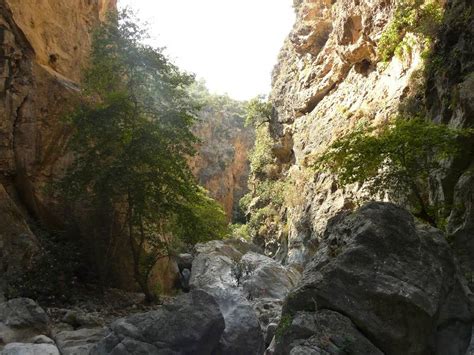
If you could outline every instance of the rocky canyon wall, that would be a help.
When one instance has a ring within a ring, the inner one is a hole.
[[[194,128],[194,132],[201,141],[197,148],[197,154],[190,162],[191,167],[200,184],[208,190],[213,198],[217,200],[223,207],[229,221],[241,221],[243,217],[240,212],[239,201],[248,191],[247,185],[250,169],[248,156],[253,146],[255,138],[253,127],[244,127],[244,104],[226,97],[209,97],[200,114],[199,121]]]
[[[50,225],[55,225],[61,217],[57,212],[54,202],[44,191],[45,184],[54,176],[58,176],[71,159],[65,151],[66,131],[59,117],[67,106],[68,98],[77,92],[82,70],[86,64],[91,40],[91,31],[98,23],[108,9],[114,9],[116,5],[115,0],[83,0],[75,2],[49,1],[38,2],[34,1],[2,0],[0,4],[2,53],[0,66],[2,71],[1,85],[0,148],[0,178],[3,208],[0,217],[0,230],[3,255],[2,268],[5,272],[9,267],[8,258],[18,254],[29,253],[17,240],[19,229],[12,233],[8,226],[22,226],[22,240],[28,240],[29,245],[34,244],[34,237],[24,221],[33,216]]]
[[[92,30],[105,18],[107,11],[116,9],[116,0],[40,1],[9,0],[0,2],[2,53],[0,65],[2,69],[0,132],[0,261],[2,274],[8,274],[29,266],[35,253],[39,248],[37,239],[28,225],[39,224],[50,231],[63,227],[65,221],[76,221],[82,226],[81,216],[73,213],[69,207],[57,201],[48,189],[49,184],[62,175],[72,160],[71,154],[67,152],[66,147],[69,132],[63,123],[62,118],[72,98],[78,94],[82,71],[87,64],[91,41]],[[115,252],[122,256],[116,258],[117,263],[111,276],[112,284],[131,289],[134,285],[127,248],[123,247]],[[155,278],[160,281],[164,291],[172,287],[177,271],[173,269],[165,273],[157,272]],[[101,257],[91,251],[88,256],[93,264],[95,257]],[[170,268],[165,262],[160,267]],[[85,244],[95,243],[93,239]]]
[[[363,1],[341,0],[296,0],[294,4],[297,17],[295,25],[284,45],[273,73],[273,89],[270,98],[274,106],[274,113],[269,128],[272,139],[273,172],[278,171],[277,181],[291,181],[289,185],[298,187],[292,194],[297,203],[284,203],[279,210],[278,227],[265,236],[267,245],[279,241],[280,249],[277,255],[291,264],[304,265],[317,248],[321,236],[329,219],[342,211],[350,211],[362,203],[366,193],[358,186],[338,186],[334,178],[324,173],[316,174],[310,167],[313,158],[327,148],[335,139],[352,130],[362,122],[377,123],[386,121],[401,111],[424,113],[433,120],[448,123],[455,127],[471,126],[473,122],[472,98],[473,48],[473,15],[471,1],[455,0],[438,3],[445,8],[440,27],[433,39],[434,47],[428,52],[429,45],[415,33],[405,32],[403,41],[410,43],[387,61],[383,61],[380,54],[380,39],[393,21],[396,11],[396,1],[378,0]],[[470,193],[472,182],[472,142],[466,142],[461,161],[450,162],[450,176],[433,176],[434,185],[431,198],[455,206],[448,220],[448,230],[465,247],[472,244],[472,198]],[[257,177],[257,182],[276,180],[274,174]],[[250,210],[257,214],[263,208],[254,202]]]

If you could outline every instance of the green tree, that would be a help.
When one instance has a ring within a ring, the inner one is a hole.
[[[441,172],[446,168],[443,160],[453,158],[460,150],[461,142],[460,138],[472,134],[472,130],[454,129],[442,124],[438,124],[418,118],[398,117],[393,123],[389,123],[376,127],[361,127],[337,140],[321,155],[316,160],[315,167],[318,172],[328,171],[337,175],[338,180],[341,185],[345,185],[353,183],[365,183],[370,193],[375,196],[386,193],[407,198],[415,215],[433,225],[437,225],[438,209],[430,203],[428,192],[429,179],[436,172]]]
[[[193,154],[197,140],[191,131],[199,107],[187,92],[194,80],[192,76],[182,72],[163,55],[161,50],[145,44],[146,32],[124,11],[115,16],[98,28],[94,35],[90,65],[85,75],[82,100],[67,118],[74,131],[69,145],[76,154],[75,161],[60,184],[61,190],[69,197],[90,204],[94,211],[113,211],[111,239],[122,240],[126,236],[133,259],[133,268],[135,279],[149,301],[155,299],[149,283],[149,277],[158,260],[169,256],[176,241],[173,231],[177,230],[176,223],[186,221],[186,229],[181,225],[182,237],[194,230],[192,242],[203,239],[223,237],[225,226],[216,203],[208,198],[197,185],[187,163],[187,157]],[[214,231],[207,227],[213,222]]]
[[[263,95],[261,95],[254,98],[247,102],[245,109],[246,112],[245,123],[246,126],[253,125],[257,129],[263,124],[270,121],[273,107],[271,102],[267,101]]]

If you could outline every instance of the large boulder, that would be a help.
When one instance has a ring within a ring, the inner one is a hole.
[[[370,342],[354,325],[351,320],[339,313],[328,310],[322,310],[319,312],[298,312],[291,318],[284,318],[283,323],[277,330],[277,336],[286,331],[285,335],[285,342],[280,346],[284,353],[289,353],[291,348],[291,355],[324,354],[353,354],[376,355],[383,355],[383,353]],[[289,327],[287,332],[285,326]]]
[[[106,329],[99,327],[97,328],[85,328],[74,330],[64,330],[55,334],[54,338],[59,349],[62,355],[88,355],[95,344],[102,340],[105,335]]]
[[[220,341],[217,354],[238,355],[243,354],[254,355],[262,354],[264,350],[264,338],[258,318],[250,302],[240,293],[234,289],[215,289],[211,291],[217,302],[225,320],[225,330]]]
[[[0,304],[0,346],[10,343],[14,343],[28,342],[36,336],[44,334],[49,334],[48,318],[43,309],[38,306],[33,300],[25,298],[16,298]]]
[[[299,312],[313,312],[317,318],[325,308],[346,316],[366,339],[385,354],[443,354],[448,355],[465,354],[470,340],[473,319],[468,298],[459,277],[457,268],[448,244],[440,231],[423,225],[416,225],[414,219],[407,211],[392,204],[384,203],[369,203],[353,214],[345,213],[331,220],[324,234],[320,248],[306,268],[300,283],[288,296],[285,302],[282,318],[287,324],[282,321],[276,339],[276,353],[286,353],[312,336],[313,332],[309,332],[293,340],[294,316]],[[367,354],[360,351],[353,354]],[[334,339],[329,332],[329,340]]]
[[[45,344],[23,343],[9,343],[3,350],[0,354],[3,355],[60,355],[60,354],[57,348],[54,344]]]
[[[242,282],[244,292],[249,295],[252,299],[261,298],[283,299],[288,293],[291,288],[295,286],[300,277],[299,271],[291,267],[286,267],[272,259],[264,255],[251,252],[247,252],[242,258],[240,263],[249,267],[250,271],[249,275]]]
[[[191,279],[191,287],[195,289],[203,289],[214,296],[220,308],[225,320],[225,330],[219,345],[219,351],[223,354],[243,354],[254,355],[262,354],[265,347],[269,325],[278,322],[281,311],[282,300],[297,281],[299,274],[291,268],[286,268],[269,257],[257,253],[258,249],[252,244],[230,239],[225,241],[214,241],[196,246],[196,255],[193,261]]]
[[[108,334],[91,351],[91,355],[101,355],[108,354],[121,355],[144,354],[185,354],[208,355],[213,353],[217,348],[223,332],[225,323],[218,306],[213,297],[200,289],[178,297],[170,304],[164,305],[157,310],[134,315],[117,320],[111,325]]]

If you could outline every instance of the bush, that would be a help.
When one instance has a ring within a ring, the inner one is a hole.
[[[340,185],[345,185],[355,183],[362,183],[366,185],[373,198],[388,193],[395,197],[399,196],[407,198],[413,210],[414,215],[434,225],[443,218],[438,213],[443,206],[436,206],[430,201],[428,187],[430,177],[446,169],[446,165],[441,161],[452,158],[460,151],[461,145],[460,138],[472,135],[472,130],[454,129],[442,124],[438,124],[415,117],[398,117],[394,122],[375,127],[362,127],[335,141],[323,154],[318,157],[314,166],[317,172],[330,172],[336,174]]]
[[[233,238],[242,239],[247,240],[245,241],[250,241],[251,237],[250,236],[249,228],[247,224],[233,224],[229,227],[231,228],[231,233]]]
[[[273,145],[273,141],[269,133],[268,123],[257,128],[256,131],[255,145],[249,155],[250,164],[251,170],[251,175],[261,176],[268,173],[268,166],[274,163],[274,158],[271,150]]]
[[[410,33],[417,35],[418,39],[426,46],[429,46],[443,18],[443,8],[441,4],[438,0],[402,0],[397,3],[395,12],[392,20],[383,33],[378,44],[378,53],[383,62],[387,62],[396,54],[400,56],[403,52],[410,51],[416,42],[416,38],[406,35]]]

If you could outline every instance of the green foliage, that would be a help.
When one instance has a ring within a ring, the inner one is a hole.
[[[452,158],[458,153],[461,145],[460,138],[472,134],[471,130],[455,129],[418,118],[399,117],[391,124],[387,124],[377,127],[362,127],[334,142],[325,153],[318,157],[315,164],[315,169],[320,172],[328,171],[337,175],[338,180],[341,185],[345,185],[353,183],[365,183],[370,193],[375,196],[388,192],[395,196],[406,196],[414,210],[414,214],[428,222],[435,225],[438,218],[437,213],[439,206],[431,205],[427,193],[427,186],[430,176],[444,169],[443,160]]]
[[[257,128],[264,123],[269,121],[271,117],[272,113],[272,106],[271,102],[265,100],[265,96],[261,95],[250,100],[247,104],[245,108],[246,112],[245,125],[247,126],[252,125]]]
[[[88,205],[95,211],[115,210],[113,225],[117,226],[108,238],[116,242],[125,236],[133,256],[135,278],[149,300],[154,297],[148,283],[150,273],[159,259],[169,256],[175,243],[172,232],[176,232],[187,243],[223,236],[225,227],[221,211],[198,187],[187,164],[187,157],[194,154],[194,146],[197,140],[191,131],[191,126],[195,122],[199,104],[190,97],[188,90],[195,78],[182,72],[163,55],[160,50],[144,44],[146,33],[125,11],[100,26],[94,35],[90,65],[85,75],[83,99],[68,117],[68,122],[74,130],[69,145],[76,154],[76,159],[59,186],[64,196]]]
[[[427,48],[428,47],[438,28],[442,21],[443,15],[443,8],[441,4],[438,0],[399,0],[392,20],[383,33],[378,45],[378,51],[382,60],[386,62],[390,60],[395,54],[400,55],[404,52],[410,51],[416,41],[414,37],[408,36],[409,32],[418,36]]]
[[[230,226],[231,230],[231,234],[233,238],[239,239],[243,239],[247,241],[250,241],[250,235],[249,228],[247,224],[233,224]]]
[[[279,340],[284,336],[291,325],[293,320],[292,321],[292,316],[287,314],[282,317],[279,323],[275,333],[275,337],[278,341]]]
[[[269,129],[267,124],[259,126],[256,130],[256,134],[255,145],[249,155],[250,165],[251,169],[251,173],[258,176],[267,173],[266,168],[275,161],[271,150],[273,145],[272,139],[269,133]]]
[[[221,113],[225,113],[225,117],[227,121],[231,122],[236,126],[244,126],[245,106],[244,102],[238,101],[231,98],[227,95],[221,95],[211,94],[207,88],[205,81],[201,79],[202,80],[195,81],[188,89],[190,96],[197,102],[201,109],[201,118],[214,118]],[[222,124],[225,122],[219,122]]]
[[[253,196],[257,196],[258,200],[257,204],[253,207],[251,216],[247,224],[247,231],[250,236],[254,237],[260,234],[264,234],[274,227],[272,225],[280,221],[280,215],[279,211],[286,201],[289,186],[286,180],[263,180],[258,182],[253,193],[249,193],[242,198],[240,202],[241,208],[245,211],[247,211]]]
[[[190,201],[183,205],[183,210],[175,216],[176,219],[173,224],[173,234],[182,242],[189,245],[193,245],[199,242],[204,242],[213,240],[227,238],[230,234],[230,229],[227,223],[227,217],[222,207],[213,199],[208,196],[208,192],[204,189],[200,188],[197,194]]]

